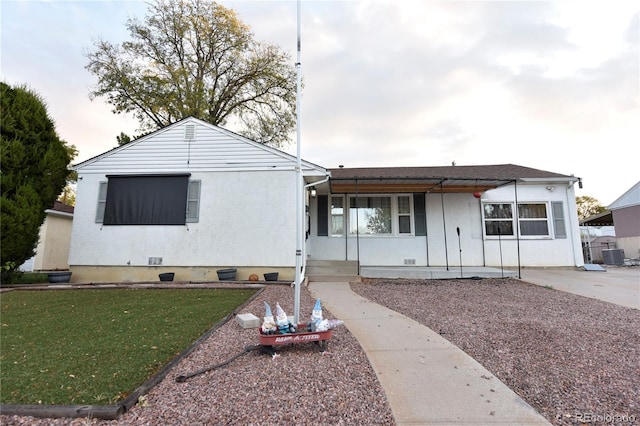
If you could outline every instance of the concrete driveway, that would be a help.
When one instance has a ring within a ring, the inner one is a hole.
[[[550,286],[555,289],[628,307],[640,310],[640,267],[626,267],[606,266],[606,272],[586,271],[563,269],[532,269],[526,268],[521,271],[522,281],[524,281],[543,286]]]

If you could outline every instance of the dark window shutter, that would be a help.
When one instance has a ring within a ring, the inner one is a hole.
[[[413,193],[414,210],[415,236],[427,236],[426,219],[426,202],[424,193]]]
[[[317,195],[317,228],[318,236],[328,236],[328,195]]]

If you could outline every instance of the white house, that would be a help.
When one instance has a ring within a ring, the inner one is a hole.
[[[158,272],[176,272],[176,280],[215,280],[217,269],[235,268],[241,281],[253,273],[279,272],[281,279],[294,279],[296,255],[296,158],[194,118],[189,118],[74,166],[79,176],[69,262],[74,281],[128,281],[157,280]],[[361,265],[400,266],[433,266],[456,265],[477,266],[583,266],[574,189],[575,177],[512,165],[350,169],[328,169],[302,161],[305,189],[306,227],[303,263],[307,260],[355,260]]]
[[[217,280],[216,269],[237,268],[237,279],[247,279],[250,273],[279,272],[282,279],[293,279],[296,253],[296,158],[194,118],[188,118],[179,122],[77,165],[78,182],[71,248],[69,259],[74,281],[100,282],[157,280],[160,272],[176,272],[175,280]],[[306,162],[301,162],[306,183],[324,179],[328,172],[322,167]]]

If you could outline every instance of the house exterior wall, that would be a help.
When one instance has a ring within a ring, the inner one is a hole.
[[[578,218],[573,186],[561,183],[552,184],[547,182],[540,184],[517,184],[517,195],[518,203],[539,202],[550,203],[556,201],[563,202],[563,210],[564,222],[567,234],[566,238],[544,237],[531,237],[521,236],[519,241],[520,261],[522,266],[539,267],[584,266],[584,261],[582,253]],[[500,266],[500,244],[502,244],[502,252],[504,266],[513,266],[517,265],[518,241],[514,238],[498,240],[494,238],[485,240],[485,254],[487,266]],[[503,200],[512,202],[515,198],[514,185],[504,187],[486,192],[483,196],[483,201],[499,202]],[[553,188],[551,191],[547,187]]]
[[[72,230],[73,216],[69,214],[59,213],[48,211],[46,218],[39,232],[39,241],[34,258],[33,270],[44,270],[67,269],[69,268],[68,260],[70,248],[70,239]]]
[[[147,272],[146,280],[157,279],[157,267],[149,267],[149,257],[162,257],[162,268],[173,267],[187,268],[184,275],[175,279],[192,280],[215,279],[215,269],[230,267],[261,270],[260,268],[293,268],[295,260],[295,195],[295,173],[283,171],[258,172],[192,173],[191,180],[201,180],[199,221],[181,226],[154,226],[142,225],[110,226],[95,222],[99,185],[108,178],[103,174],[84,174],[78,188],[70,261],[75,280],[110,281],[116,278],[113,273],[100,279],[95,268],[83,269],[94,274],[83,278],[82,267],[108,266],[112,268],[118,266],[124,280],[140,280]]]
[[[309,259],[328,260],[359,260],[362,266],[403,266],[409,264],[419,266],[459,266],[461,261],[463,266],[497,266],[514,267],[518,265],[518,251],[521,266],[580,266],[584,264],[582,254],[574,190],[565,183],[555,183],[553,191],[548,190],[549,182],[534,184],[517,184],[517,199],[519,203],[535,202],[549,205],[553,201],[562,201],[563,215],[567,234],[566,238],[542,237],[520,237],[519,242],[515,236],[493,237],[484,236],[483,203],[515,203],[516,197],[513,185],[485,191],[480,200],[467,193],[427,194],[426,203],[427,236],[371,235],[328,237],[317,236],[317,220],[312,220],[311,237],[308,242],[307,255]],[[311,200],[310,211],[317,212],[317,199]],[[461,229],[458,240],[457,228]],[[553,229],[553,220],[548,224]]]

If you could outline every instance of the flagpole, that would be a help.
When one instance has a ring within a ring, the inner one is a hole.
[[[300,292],[302,272],[302,232],[303,222],[302,213],[303,215],[302,205],[303,201],[302,196],[302,183],[303,177],[301,163],[301,139],[300,118],[301,112],[300,108],[301,88],[301,62],[300,11],[300,0],[297,0],[297,42],[296,79],[296,134],[297,155],[296,172],[296,250],[295,273],[295,280],[294,323],[296,326],[299,322],[300,296]]]

